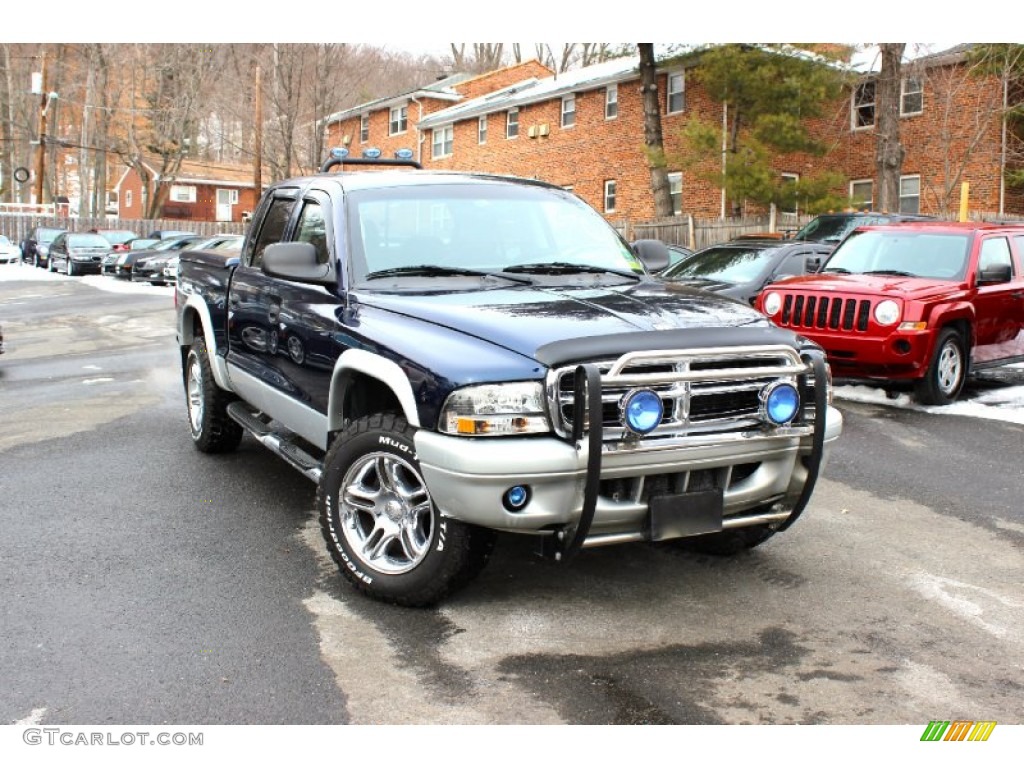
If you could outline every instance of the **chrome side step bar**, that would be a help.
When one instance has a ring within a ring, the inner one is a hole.
[[[314,483],[319,483],[323,468],[321,462],[294,442],[295,436],[290,433],[277,432],[257,413],[252,411],[241,401],[234,401],[227,406],[227,413],[230,418],[244,428],[266,447],[284,460]]]

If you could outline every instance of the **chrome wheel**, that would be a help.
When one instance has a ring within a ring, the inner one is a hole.
[[[959,345],[954,340],[948,339],[940,350],[936,368],[937,387],[946,396],[953,395],[959,389],[963,373],[963,359]]]
[[[424,480],[414,466],[402,458],[389,453],[369,453],[360,457],[347,471],[341,485],[341,532],[352,551],[366,566],[382,574],[403,574],[415,568],[427,555],[433,531],[432,505]]]
[[[300,365],[304,362],[304,350],[303,345],[300,339],[294,336],[290,336],[287,341],[287,348],[290,357],[295,364]]]
[[[204,403],[202,373],[198,360],[194,356],[190,356],[187,383],[187,390],[188,408],[190,423],[193,434],[201,432],[204,412]]]

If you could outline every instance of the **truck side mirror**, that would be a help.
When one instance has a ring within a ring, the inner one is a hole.
[[[315,245],[307,242],[286,242],[268,245],[262,254],[261,269],[266,275],[299,282],[321,285],[333,285],[337,279],[332,264],[318,263]]]
[[[634,251],[649,273],[655,274],[668,267],[670,260],[670,255],[667,247],[662,241],[654,239],[641,239],[633,243]]]

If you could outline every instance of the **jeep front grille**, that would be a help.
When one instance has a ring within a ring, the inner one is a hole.
[[[592,361],[601,373],[603,438],[607,443],[635,439],[625,429],[620,419],[619,404],[624,395],[636,388],[647,388],[657,393],[662,399],[664,415],[659,426],[641,440],[752,430],[762,426],[760,394],[766,386],[780,380],[799,386],[803,377],[802,399],[806,406],[802,421],[813,413],[813,391],[809,368],[794,349],[784,346],[759,346],[630,352],[615,360]],[[562,437],[572,434],[575,366],[566,366],[550,371],[547,382],[547,393],[555,429]]]
[[[777,324],[789,328],[799,328],[826,329],[867,332],[873,303],[866,299],[845,298],[826,294],[784,294],[783,304]]]

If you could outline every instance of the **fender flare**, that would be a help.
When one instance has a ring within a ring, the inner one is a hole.
[[[219,387],[227,391],[231,391],[230,383],[225,359],[217,353],[217,347],[214,335],[212,317],[205,301],[193,293],[185,302],[179,314],[178,325],[178,338],[180,346],[189,347],[194,339],[192,317],[194,313],[199,316],[204,338],[209,355],[214,378]]]
[[[357,372],[376,379],[389,388],[396,397],[402,409],[406,422],[417,428],[421,427],[418,410],[412,386],[405,372],[394,362],[374,353],[358,349],[347,349],[337,360],[332,375],[328,412],[328,432],[334,432],[343,428],[345,416],[342,406],[350,379],[349,373]]]
[[[929,338],[928,361],[934,353],[934,344],[940,328],[961,321],[967,324],[970,332],[968,337],[963,340],[968,347],[966,353],[969,361],[971,357],[971,352],[976,345],[977,324],[974,306],[968,302],[957,301],[949,304],[940,305],[934,308],[928,319],[928,326],[930,330]]]

